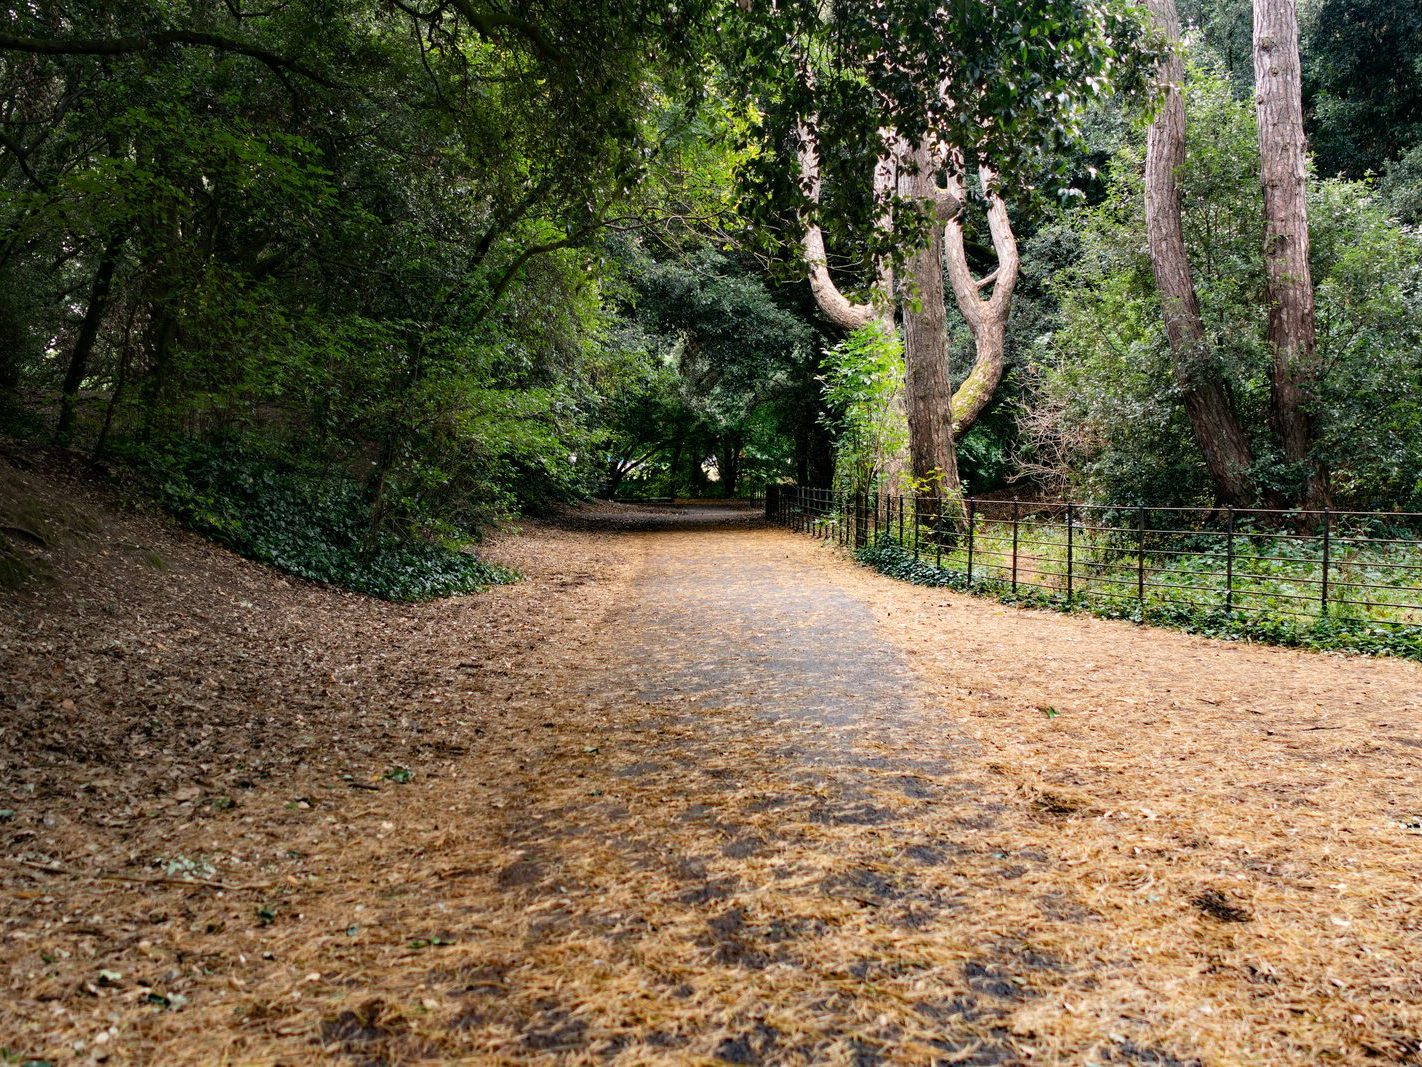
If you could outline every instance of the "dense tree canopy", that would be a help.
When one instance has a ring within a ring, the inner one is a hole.
[[[1167,47],[1137,8],[1104,0],[1018,0],[944,10],[918,0],[528,3],[287,0],[267,3],[43,3],[9,8],[0,23],[0,387],[7,432],[95,454],[141,475],[174,509],[228,542],[319,577],[444,551],[510,512],[598,493],[748,493],[770,483],[886,485],[901,476],[924,415],[915,367],[941,366],[947,387],[935,416],[956,431],[968,493],[1000,486],[1182,501],[1215,494],[1166,363],[1158,282],[1144,256],[1144,131],[1157,114],[1143,86]],[[1303,106],[1317,178],[1308,186],[1321,375],[1306,401],[1340,503],[1417,507],[1419,287],[1416,224],[1422,217],[1422,23],[1404,0],[1326,0],[1301,8]],[[1285,460],[1266,427],[1264,262],[1249,0],[1182,0],[1186,146],[1178,177],[1189,262],[1227,395],[1249,437],[1251,492],[1289,497],[1302,459]],[[888,331],[850,338],[811,298],[805,226],[820,235],[824,271],[845,300],[873,310]],[[330,550],[309,560],[268,530],[309,520]],[[973,325],[974,299],[1015,289],[993,334]]]

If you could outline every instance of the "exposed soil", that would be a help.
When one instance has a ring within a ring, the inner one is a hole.
[[[600,506],[499,539],[488,553],[527,575],[521,584],[422,606],[392,605],[280,578],[55,472],[6,473],[5,487],[68,532],[41,531],[51,581],[0,599],[0,984],[0,1049],[57,1063],[728,1063],[1209,1064],[1422,1063],[1422,667],[1235,645],[1114,622],[1027,611],[893,582],[734,508]]]

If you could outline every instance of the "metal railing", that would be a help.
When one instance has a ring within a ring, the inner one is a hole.
[[[964,584],[1010,593],[1042,595],[1072,603],[1108,605],[1128,613],[1170,609],[1355,620],[1379,624],[1422,625],[1422,513],[1128,506],[969,498],[959,508],[931,498],[880,494],[845,494],[831,490],[780,486],[766,494],[766,519],[852,548],[891,545],[920,562],[957,575]]]

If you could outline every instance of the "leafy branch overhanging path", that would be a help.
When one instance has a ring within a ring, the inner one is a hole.
[[[110,515],[111,542],[78,547],[57,563],[58,583],[4,605],[5,732],[1,735],[5,985],[0,1034],[24,1055],[102,1054],[113,1062],[430,1062],[1039,1063],[1410,1062],[1422,1031],[1422,934],[1415,871],[1422,761],[1417,666],[1241,647],[1118,623],[1034,613],[897,584],[855,567],[815,543],[708,508],[672,516],[611,508],[498,546],[529,580],[476,598],[398,607],[283,581],[153,521]]]

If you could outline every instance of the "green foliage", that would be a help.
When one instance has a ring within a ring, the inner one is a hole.
[[[450,541],[398,536],[382,531],[370,537],[368,504],[358,483],[350,479],[303,471],[272,456],[261,456],[230,448],[177,443],[165,448],[151,447],[128,457],[156,498],[190,527],[245,556],[305,579],[332,584],[392,600],[418,600],[463,593],[515,579],[511,571],[485,563]]]
[[[852,249],[849,261],[866,268],[878,252],[898,257],[918,244],[923,220],[906,211],[896,213],[894,234],[878,226],[885,205],[867,193],[873,166],[893,134],[915,143],[926,138],[991,161],[1014,200],[1059,192],[1067,181],[1072,146],[1079,140],[1086,106],[1113,86],[1124,94],[1138,89],[1145,53],[1140,9],[1114,0],[1029,0],[957,5],[949,18],[932,0],[794,0],[769,6],[750,4],[726,14],[725,59],[739,86],[756,97],[760,111],[750,132],[755,148],[743,166],[744,210],[760,223],[753,237],[767,246],[798,260],[798,211],[816,211],[828,225],[831,245]],[[802,121],[816,126],[827,199],[818,208],[808,203],[800,182],[796,125]]]
[[[1304,27],[1305,91],[1310,118],[1310,141],[1321,173],[1331,176],[1341,174],[1357,179],[1395,159],[1422,140],[1422,7],[1411,0],[1321,0],[1309,7]]]
[[[280,453],[339,488],[320,503],[337,542],[361,527],[413,551],[518,510],[581,497],[598,487],[606,416],[627,384],[604,352],[619,324],[602,253],[608,231],[622,226],[662,235],[728,215],[734,132],[747,116],[702,78],[706,5],[522,3],[516,16],[490,20],[481,4],[428,6],[298,0],[259,11],[146,2],[57,13],[44,6],[15,12],[0,59],[0,84],[18,143],[6,142],[0,191],[0,406],[48,414],[74,357],[78,386],[64,384],[79,422],[63,441],[98,451],[166,441],[200,452],[207,442],[239,441],[251,460]],[[268,530],[248,547],[351,582],[345,563],[301,561]],[[223,528],[201,485],[172,499],[189,518]],[[414,592],[367,553],[368,583],[388,591]],[[98,329],[83,364],[78,358],[76,300]],[[147,36],[169,30],[206,34],[217,45],[158,44]],[[113,55],[65,52],[71,40],[111,41]],[[274,464],[273,509],[291,505],[281,464]],[[735,307],[708,305],[700,331]],[[715,325],[728,343],[742,338],[726,320]],[[107,270],[107,296],[95,284]]]
[[[1422,226],[1422,144],[1418,144],[1402,155],[1399,159],[1388,164],[1378,187],[1381,204],[1391,216],[1405,224],[1415,227]]]
[[[832,413],[829,417],[835,440],[835,489],[856,494],[894,488],[884,483],[892,463],[907,448],[908,432],[903,407],[903,344],[895,330],[877,319],[857,329],[826,353],[822,364],[826,404]]]
[[[1176,389],[1145,238],[1140,139],[1119,151],[1105,201],[1062,222],[1079,254],[1048,281],[1056,309],[1051,331],[1040,334],[1032,353],[1035,390],[1024,423],[1038,456],[1074,492],[1095,499],[1190,503],[1208,500],[1211,492]],[[1390,220],[1368,185],[1339,179],[1310,182],[1310,215],[1319,348],[1325,368],[1316,413],[1339,501],[1363,508],[1408,508],[1418,504],[1416,471],[1422,458],[1422,272],[1422,244]],[[1262,205],[1257,182],[1257,146],[1252,105],[1236,98],[1221,75],[1195,66],[1187,82],[1188,154],[1180,176],[1186,241],[1215,369],[1226,382],[1253,440],[1257,482],[1288,492],[1303,473],[1279,462],[1267,430],[1269,348],[1263,292]]]
[[[918,245],[921,219],[886,233],[868,176],[887,134],[934,135],[993,164],[1006,181],[1026,256],[1011,326],[1006,397],[961,443],[960,468],[976,492],[1004,484],[1023,467],[1091,494],[1165,502],[1208,493],[1170,372],[1141,224],[1141,130],[1128,128],[1150,55],[1137,7],[1112,0],[1010,0],[943,11],[925,0],[793,0],[773,5],[639,0],[425,5],[299,0],[257,8],[141,2],[14,8],[0,53],[0,430],[139,458],[166,500],[193,524],[295,571],[393,595],[422,595],[418,572],[442,590],[477,580],[443,545],[510,513],[626,488],[653,495],[742,492],[787,479],[827,485],[835,452],[841,486],[874,487],[906,436],[893,394],[900,375],[891,337],[826,337],[803,283],[801,212],[817,210],[848,291]],[[1402,0],[1322,0],[1306,34],[1311,119],[1325,174],[1385,168],[1377,183],[1313,182],[1313,236],[1325,381],[1316,402],[1339,499],[1365,506],[1422,506],[1422,294],[1417,235],[1396,225],[1421,220],[1416,11]],[[1259,201],[1249,74],[1247,0],[1182,3],[1228,72],[1191,71],[1189,159],[1182,175],[1188,241],[1214,355],[1255,437],[1261,484],[1283,488],[1299,478],[1269,447]],[[817,125],[825,193],[814,210],[798,177],[797,123]],[[961,381],[968,344],[958,329],[953,373]],[[201,35],[206,44],[174,43],[167,31]],[[292,530],[320,527],[306,548]]]
[[[625,477],[639,484],[645,495],[715,494],[733,496],[750,485],[758,487],[785,476],[793,433],[806,392],[813,394],[813,332],[802,314],[789,304],[785,290],[770,285],[743,264],[701,242],[689,241],[685,247],[666,248],[656,257],[643,243],[625,242],[614,248],[625,285],[619,343],[624,349],[623,365],[632,370],[627,391],[613,403],[605,453],[609,485],[616,490]]]
[[[915,559],[913,552],[891,538],[881,538],[856,551],[857,560],[888,576],[917,585],[946,588],[994,597],[1004,603],[1069,612],[1084,611],[1106,618],[1124,619],[1163,626],[1218,639],[1250,641],[1321,651],[1337,651],[1396,656],[1422,661],[1422,627],[1371,622],[1337,617],[1303,620],[1264,613],[1225,612],[1221,607],[1150,606],[1143,615],[1137,607],[1098,601],[1068,600],[1064,595],[1023,587],[1014,592],[1006,581],[976,578],[970,584],[964,571],[937,566],[927,558]]]

